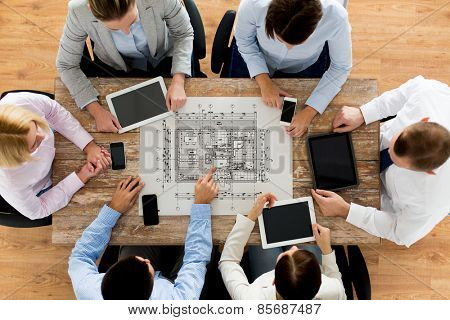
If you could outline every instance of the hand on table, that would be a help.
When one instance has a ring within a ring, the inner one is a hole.
[[[324,216],[336,216],[344,218],[347,218],[350,208],[350,204],[345,201],[342,197],[335,193],[330,191],[316,189],[316,190],[311,189],[312,196],[319,206]]]
[[[97,176],[105,169],[102,164],[100,160],[97,160],[97,163],[95,164],[88,162],[83,166],[77,174],[81,181],[85,184],[92,178]]]
[[[173,78],[172,82],[168,90],[166,98],[166,106],[169,111],[176,111],[182,107],[183,107],[187,99],[184,87],[184,74],[175,74]]]
[[[100,132],[111,132],[116,133],[122,128],[117,118],[108,111],[101,107],[97,100],[87,105],[86,108],[89,112],[94,118],[96,123],[97,130]]]
[[[145,184],[145,183],[141,181],[140,177],[135,178],[129,177],[120,182],[117,187],[115,192],[109,205],[110,208],[122,214],[125,213],[131,209]]]
[[[282,101],[282,96],[292,97],[292,95],[281,89],[271,80],[268,74],[260,74],[255,77],[256,81],[257,81],[261,91],[262,100],[266,105],[280,109],[281,109],[283,104]]]
[[[333,121],[333,132],[347,132],[352,131],[357,128],[365,122],[363,115],[360,108],[355,107],[343,106],[339,112],[336,115]]]
[[[288,135],[295,137],[300,137],[307,132],[309,126],[312,120],[318,112],[313,108],[309,106],[305,106],[301,111],[297,112],[292,121],[289,127],[285,129]]]
[[[219,190],[218,184],[214,182],[213,175],[217,168],[212,167],[206,175],[205,177],[200,177],[197,182],[195,186],[195,204],[210,204],[217,195]]]
[[[99,146],[93,141],[92,141],[82,150],[86,153],[88,162],[94,165],[99,161],[100,161],[104,169],[105,169],[111,166],[112,162],[111,156],[109,152],[104,148]]]
[[[322,226],[316,223],[317,224],[313,224],[312,229],[313,227],[313,233],[317,244],[321,250],[322,254],[325,255],[332,253],[331,242],[331,238],[330,229]]]
[[[248,218],[253,221],[256,221],[258,218],[262,213],[264,207],[267,203],[268,208],[273,208],[271,207],[275,204],[273,203],[278,200],[276,196],[271,193],[266,193],[259,195],[253,207],[248,214],[247,217]]]

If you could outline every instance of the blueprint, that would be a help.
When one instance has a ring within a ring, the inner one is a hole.
[[[220,215],[246,214],[253,204],[257,196],[264,192],[273,192],[280,200],[292,198],[293,181],[292,176],[292,161],[291,140],[279,123],[281,111],[264,105],[259,97],[189,97],[184,107],[172,116],[140,128],[140,176],[146,184],[141,194],[157,194],[160,215],[186,215],[190,213],[190,207],[194,200],[194,186],[197,180],[213,166],[217,168],[214,177],[220,188],[218,196],[212,203],[213,214]],[[140,213],[142,216],[142,203],[140,203]]]

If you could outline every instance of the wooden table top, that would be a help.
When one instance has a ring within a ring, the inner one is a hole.
[[[101,133],[96,131],[95,122],[87,111],[80,111],[61,80],[58,77],[55,81],[55,99],[63,106],[68,109],[93,136],[98,144],[108,148],[111,142],[124,141],[126,146],[127,169],[122,171],[109,170],[87,183],[85,187],[76,193],[67,207],[62,209],[53,215],[53,227],[52,240],[54,244],[74,244],[87,226],[94,220],[102,206],[110,201],[118,182],[129,175],[137,176],[139,168],[139,128],[123,134]],[[379,162],[379,123],[375,122],[368,126],[355,130],[352,135],[359,179],[360,183],[358,187],[338,192],[345,200],[379,208],[380,198]],[[159,226],[144,226],[142,217],[138,215],[137,203],[133,209],[121,217],[113,230],[111,244],[158,245],[184,244],[189,216],[161,216]],[[360,106],[377,96],[377,84],[375,80],[359,79],[349,79],[324,113],[314,119],[309,129],[309,133],[330,132],[332,120],[342,105]],[[260,96],[260,91],[255,81],[248,79],[186,79],[186,96]],[[319,206],[315,205],[317,222],[331,229],[333,244],[379,244],[381,240],[346,222],[341,218],[322,216]],[[56,154],[53,166],[53,183],[55,184],[72,172],[79,169],[85,161],[84,153],[57,132],[55,136]],[[305,137],[293,139],[293,155],[294,197],[309,196],[312,183],[305,141]],[[299,106],[303,105],[318,82],[314,79],[275,79],[274,82],[287,91],[297,97]],[[101,104],[107,109],[106,95],[141,82],[148,79],[113,79],[97,78],[92,80],[94,87],[99,91]],[[212,216],[212,234],[215,245],[224,243],[235,221],[235,216]],[[249,244],[260,244],[259,228],[257,223],[249,239]],[[164,79],[168,88],[171,80]]]

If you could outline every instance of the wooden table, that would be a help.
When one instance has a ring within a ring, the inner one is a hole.
[[[139,150],[139,128],[121,135],[96,132],[95,123],[87,111],[80,111],[76,106],[68,91],[60,79],[55,79],[55,97],[58,102],[69,110],[93,136],[98,144],[108,148],[110,142],[124,141],[126,145],[127,168],[124,172],[110,170],[89,182],[85,187],[75,194],[68,206],[53,215],[53,230],[52,239],[54,244],[72,244],[78,239],[85,228],[94,220],[102,206],[110,200],[118,182],[125,177],[131,175],[138,176]],[[360,183],[359,187],[338,192],[345,200],[379,208],[380,195],[379,166],[379,122],[355,130],[352,135]],[[161,216],[159,226],[144,226],[142,217],[138,216],[137,204],[133,209],[121,217],[113,231],[111,244],[133,244],[137,245],[152,244],[168,245],[173,244],[183,244],[190,216]],[[310,127],[309,133],[330,132],[332,119],[342,105],[360,106],[377,96],[377,84],[375,80],[350,79],[322,116],[317,116]],[[260,91],[255,81],[248,79],[186,79],[186,96],[260,96]],[[316,204],[317,222],[332,229],[332,242],[336,244],[379,244],[380,240],[340,218],[324,217]],[[73,144],[60,135],[56,134],[56,154],[53,166],[53,182],[57,183],[71,172],[80,168],[85,160],[85,155]],[[309,196],[312,183],[304,136],[293,140],[294,197]],[[303,104],[317,84],[317,80],[303,79],[275,79],[278,85],[298,98],[299,106]],[[106,106],[105,95],[144,81],[145,79],[99,79],[91,79],[100,94],[101,105]],[[235,216],[212,216],[212,232],[214,244],[224,243],[235,221]],[[257,223],[249,240],[249,244],[259,244],[261,240]],[[165,79],[168,88],[171,79]]]

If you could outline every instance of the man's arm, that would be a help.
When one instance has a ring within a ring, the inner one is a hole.
[[[328,70],[323,75],[321,79],[309,98],[307,100],[305,104],[313,108],[320,113],[323,113],[326,108],[331,101],[339,92],[347,79],[352,67],[352,55],[351,28],[346,11],[342,8],[337,14],[340,20],[335,33],[336,33],[328,42],[329,53],[331,62]]]
[[[233,300],[240,300],[246,298],[246,293],[250,285],[248,280],[240,264],[243,254],[245,246],[256,223],[243,215],[238,214],[236,217],[236,222],[232,230],[228,236],[219,263],[219,268],[225,285],[230,295]]]
[[[428,231],[424,229],[429,216],[426,212],[425,208],[415,205],[410,205],[402,211],[394,213],[378,210],[372,207],[366,207],[353,203],[351,203],[346,221],[376,236],[384,238],[394,242],[399,245],[404,245],[408,247],[425,236]]]
[[[69,275],[71,279],[75,294],[77,298],[89,298],[89,290],[92,289],[89,280],[99,274],[96,261],[107,245],[110,239],[112,230],[120,216],[120,213],[112,209],[105,204],[98,216],[86,229],[76,244],[69,259]]]
[[[85,42],[88,35],[86,31],[82,27],[74,11],[69,5],[68,14],[60,42],[56,60],[56,66],[61,79],[68,89],[71,95],[74,99],[78,107],[83,108],[90,103],[96,101],[99,94],[97,90],[92,85],[80,68],[80,62],[82,58]]]
[[[365,124],[369,124],[387,117],[396,115],[402,109],[409,98],[426,80],[421,76],[417,76],[417,77],[408,81],[397,88],[386,92],[361,107],[360,109],[363,115]]]
[[[188,228],[184,255],[183,264],[174,283],[173,296],[173,300],[190,300],[199,299],[204,282],[206,273],[206,266],[210,261],[212,249],[211,220],[211,208],[209,204],[193,204],[191,211],[191,220]]]

